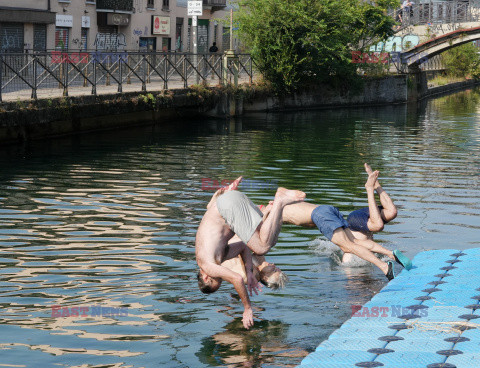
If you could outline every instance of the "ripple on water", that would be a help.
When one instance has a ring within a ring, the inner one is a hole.
[[[380,271],[355,257],[342,263],[342,252],[313,228],[303,229],[284,225],[279,241],[267,258],[290,276],[285,290],[266,290],[251,299],[257,320],[254,330],[244,331],[241,321],[241,305],[232,288],[225,285],[216,293],[205,297],[197,291],[194,246],[196,229],[213,192],[202,187],[202,178],[221,181],[242,175],[251,182],[243,188],[256,204],[264,204],[273,199],[276,185],[305,190],[308,202],[335,205],[344,213],[366,205],[364,160],[380,171],[380,181],[399,207],[399,216],[375,238],[388,249],[399,248],[411,257],[423,249],[463,249],[477,245],[480,209],[480,144],[476,103],[463,107],[461,114],[454,113],[460,94],[430,101],[414,116],[402,106],[383,109],[356,109],[272,115],[255,115],[226,125],[218,121],[182,124],[170,131],[149,127],[41,143],[25,153],[0,155],[0,346],[3,365],[32,367],[61,365],[67,367],[147,367],[154,363],[161,367],[264,366],[295,366],[351,314],[351,304],[363,304],[386,283]],[[80,314],[78,308],[88,308],[88,313]]]

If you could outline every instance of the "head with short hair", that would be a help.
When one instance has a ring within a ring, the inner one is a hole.
[[[273,264],[272,263],[264,262],[259,268],[260,282],[266,286],[274,290],[281,288],[284,288],[289,279],[287,275]]]
[[[222,280],[221,278],[214,278],[209,276],[201,270],[199,270],[197,274],[198,287],[202,293],[209,294],[210,294],[218,290],[221,284]]]

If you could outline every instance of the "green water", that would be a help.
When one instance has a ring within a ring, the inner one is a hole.
[[[339,265],[336,249],[315,230],[284,226],[277,245],[268,257],[287,273],[291,280],[283,291],[267,290],[252,299],[257,318],[254,329],[245,332],[241,323],[242,307],[231,286],[225,284],[215,295],[203,296],[196,287],[194,249],[195,232],[212,192],[202,190],[202,179],[233,179],[241,175],[256,183],[243,189],[259,205],[273,198],[272,183],[305,191],[310,202],[336,205],[344,214],[367,203],[364,185],[366,178],[362,165],[366,161],[381,172],[380,181],[399,207],[399,215],[376,239],[389,249],[398,248],[411,257],[422,250],[447,248],[464,249],[478,246],[480,200],[480,92],[468,91],[432,100],[415,108],[397,107],[253,115],[231,121],[183,122],[166,127],[147,127],[39,142],[23,147],[0,147],[0,345],[2,366],[29,367],[294,367],[351,314],[351,304],[363,304],[387,282],[377,269],[364,264]],[[52,314],[52,305],[63,307],[124,307],[125,315],[61,317]]]

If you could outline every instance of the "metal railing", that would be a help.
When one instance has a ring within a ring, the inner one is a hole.
[[[239,77],[251,83],[253,79],[254,67],[254,62],[249,54],[238,54],[236,59],[225,61],[222,54],[159,53],[125,52],[68,52],[52,51],[43,53],[30,54],[14,53],[0,53],[0,103],[3,95],[7,93],[31,90],[31,99],[37,99],[40,91],[47,89],[61,89],[63,96],[68,96],[69,90],[73,87],[91,88],[91,94],[96,95],[101,87],[116,86],[117,92],[122,92],[127,85],[135,90],[146,91],[149,84],[149,89],[185,88],[189,85],[198,83],[217,84],[229,83]]]
[[[480,0],[453,0],[448,2],[430,1],[424,1],[420,4],[416,4],[409,8],[397,9],[394,13],[396,19],[401,24],[401,28],[418,25],[432,24],[446,24],[466,22],[474,22],[480,20]]]
[[[225,0],[203,0],[203,6],[223,7],[226,7],[227,5],[227,1]]]

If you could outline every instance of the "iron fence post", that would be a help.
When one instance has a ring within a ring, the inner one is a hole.
[[[3,66],[3,55],[0,51],[0,104],[2,101],[2,90],[3,86],[2,86]]]
[[[167,63],[168,54],[166,54],[164,60],[164,89],[167,90],[168,88],[168,67],[169,63]]]
[[[250,84],[254,83],[253,82],[253,60],[251,55],[250,57]]]
[[[123,89],[122,90],[123,78],[123,70],[122,66],[123,62],[122,56],[120,56],[119,59],[119,78],[118,89],[118,93],[122,93]]]
[[[35,55],[33,58],[33,86],[31,98],[37,100],[37,58]]]
[[[222,55],[220,62],[221,71],[220,75],[221,75],[220,81],[220,85],[222,86],[226,85],[225,64],[224,66],[224,58]]]
[[[96,56],[97,58],[96,54],[94,54],[92,62],[93,70],[93,79],[92,90],[92,94],[96,96],[97,94],[97,90],[96,86],[97,82],[97,67],[96,63],[97,61]]]
[[[188,88],[188,83],[187,64],[186,55],[184,55],[183,62],[184,81],[184,88]]]
[[[147,63],[146,56],[147,55],[143,54],[143,73],[142,88],[142,92],[146,92],[146,86],[147,70],[146,65]]]
[[[64,61],[65,69],[63,81],[64,85],[63,95],[64,97],[68,96],[68,77],[69,65],[69,61],[67,60],[68,61]]]

